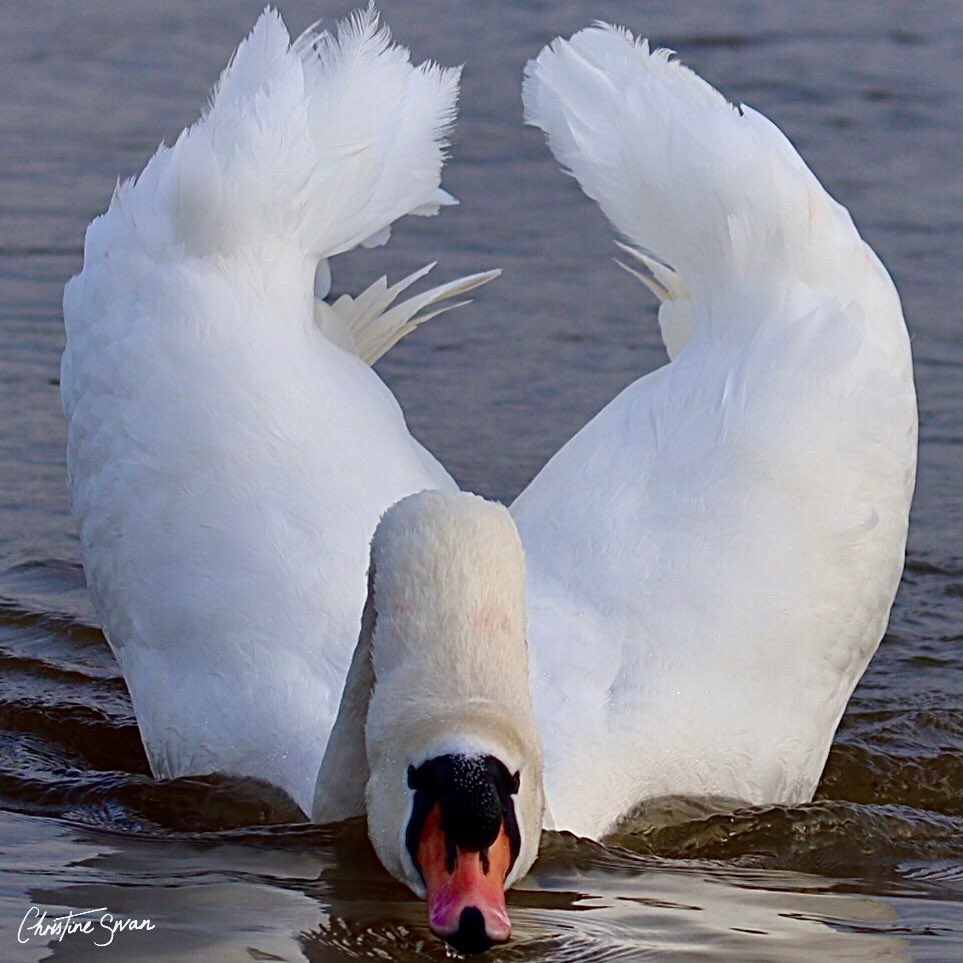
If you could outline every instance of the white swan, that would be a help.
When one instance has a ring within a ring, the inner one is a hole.
[[[901,569],[915,458],[915,408],[908,343],[897,296],[885,271],[778,131],[750,109],[735,110],[697,77],[622,32],[597,26],[546,49],[527,72],[527,119],[547,131],[552,149],[632,244],[662,304],[660,320],[672,363],[632,385],[556,455],[511,510],[457,492],[448,474],[408,433],[396,401],[367,365],[419,320],[415,312],[493,277],[476,274],[389,310],[395,290],[380,282],[359,297],[326,305],[328,258],[363,242],[379,243],[398,216],[434,211],[449,198],[438,189],[443,135],[453,116],[457,74],[411,66],[368,12],[331,35],[311,33],[292,46],[277,14],[266,12],[223,76],[208,114],[126,186],[87,231],[84,270],[65,290],[67,340],[62,373],[71,497],[92,596],[128,683],[151,765],[159,777],[221,770],[273,781],[318,820],[366,812],[372,841],[387,869],[428,899],[432,928],[462,948],[479,948],[510,934],[503,891],[533,863],[547,800],[546,824],[598,837],[643,798],[673,793],[725,796],[750,802],[797,801],[811,796],[841,712],[883,631]],[[393,503],[373,538],[367,603],[359,637],[369,540],[380,515]],[[525,646],[524,566],[517,531],[526,547],[529,656]]]

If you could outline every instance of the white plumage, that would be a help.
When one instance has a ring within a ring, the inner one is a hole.
[[[274,781],[310,812],[316,775],[338,704],[364,598],[368,544],[379,516],[395,500],[425,487],[455,487],[444,468],[409,435],[398,403],[369,366],[322,334],[326,320],[370,359],[403,333],[416,311],[493,276],[465,278],[384,313],[394,296],[380,281],[356,300],[314,307],[315,271],[324,294],[325,259],[381,234],[404,213],[428,213],[451,200],[439,187],[446,133],[454,117],[459,72],[428,65],[413,67],[369,10],[328,33],[311,32],[292,45],[277,13],[267,10],[220,79],[207,114],[168,149],[160,149],[137,180],[119,186],[106,213],[87,230],[83,271],[65,289],[66,343],[62,374],[72,509],[80,530],[88,582],[107,636],[125,674],[153,771],[161,778],[218,769]]]
[[[597,837],[642,799],[674,794],[724,797],[752,803],[793,803],[811,799],[845,703],[882,637],[901,572],[915,471],[916,411],[909,344],[896,290],[875,255],[860,239],[847,212],[828,196],[778,128],[748,107],[734,108],[694,73],[624,31],[599,25],[548,47],[527,68],[524,95],[527,122],[544,129],[553,153],[634,247],[663,303],[658,317],[672,362],[631,385],[560,450],[512,506],[528,555],[533,694],[544,741],[547,801],[557,827]]]
[[[624,32],[598,25],[546,49],[526,71],[526,119],[547,132],[551,149],[628,241],[632,267],[663,301],[658,317],[672,362],[631,385],[559,452],[511,507],[528,556],[529,691],[515,633],[500,641],[505,692],[531,692],[544,746],[546,795],[551,825],[598,837],[642,799],[669,794],[710,795],[756,803],[795,802],[811,797],[845,703],[881,637],[900,575],[915,468],[916,412],[908,339],[893,283],[839,205],[829,198],[778,129],[748,108],[734,109],[694,74]],[[365,803],[358,779],[315,797],[315,784],[358,633],[369,541],[383,510],[410,492],[456,486],[435,459],[410,437],[396,401],[367,365],[446,299],[494,276],[463,278],[391,308],[403,286],[377,282],[361,295],[327,304],[328,258],[359,244],[382,244],[392,221],[407,213],[431,214],[451,199],[438,187],[445,133],[454,113],[457,73],[412,65],[368,14],[342,25],[337,38],[313,32],[292,46],[278,16],[268,10],[223,76],[208,114],[113,197],[110,210],[88,229],[84,270],[66,290],[63,374],[71,496],[91,591],[129,686],[152,766],[158,777],[219,770],[264,778],[288,790],[306,812],[347,814]],[[332,759],[360,760],[359,726],[371,689],[371,626],[359,645]],[[448,610],[408,617],[400,606],[379,637],[398,639]],[[391,847],[406,797],[399,789],[380,849]],[[468,683],[483,662],[460,634]],[[397,708],[428,711],[411,690]],[[383,771],[404,772],[400,749]],[[527,819],[537,819],[540,795],[526,805]]]

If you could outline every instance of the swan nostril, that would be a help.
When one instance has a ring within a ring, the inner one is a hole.
[[[459,918],[458,930],[451,934],[444,935],[444,939],[459,952],[465,954],[474,954],[483,952],[491,947],[495,941],[488,934],[483,914],[476,906],[468,906],[463,909]]]

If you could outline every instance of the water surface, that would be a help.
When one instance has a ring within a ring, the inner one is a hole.
[[[601,17],[624,23],[672,48],[727,94],[762,110],[784,129],[889,267],[901,291],[913,341],[921,411],[920,473],[905,574],[889,631],[843,719],[816,801],[806,806],[718,814],[690,801],[643,815],[604,846],[557,833],[546,836],[540,861],[511,897],[516,939],[493,956],[506,960],[952,960],[963,952],[963,790],[961,474],[961,13],[956,2],[848,2],[449,2],[384,0],[385,17],[416,56],[465,66],[461,118],[445,183],[463,204],[442,217],[399,226],[389,247],[335,262],[335,289],[354,291],[385,270],[395,277],[438,258],[438,280],[496,265],[506,273],[470,307],[411,336],[380,363],[379,371],[401,400],[413,430],[469,489],[509,501],[566,439],[628,382],[665,361],[650,299],[612,263],[612,234],[601,216],[557,170],[538,133],[521,128],[518,89],[522,64],[550,38]],[[138,172],[156,146],[194,119],[214,78],[259,11],[260,2],[35,2],[5,8],[0,28],[0,650],[0,959],[265,959],[442,959],[446,951],[427,931],[424,908],[380,869],[357,823],[327,829],[293,824],[288,806],[257,787],[213,779],[157,784],[150,778],[125,687],[90,609],[64,493],[64,433],[56,378],[63,339],[60,299],[63,282],[80,267],[84,226],[107,205],[115,177]],[[120,917],[151,918],[153,931],[119,934],[109,949],[82,935],[17,944],[16,927],[33,904],[53,914],[103,908]],[[292,32],[350,7],[297,1],[282,6]]]

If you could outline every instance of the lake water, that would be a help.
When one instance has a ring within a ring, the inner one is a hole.
[[[599,17],[621,22],[672,48],[724,92],[765,112],[784,129],[831,192],[844,203],[898,282],[913,340],[921,413],[920,469],[905,575],[886,638],[844,717],[816,802],[806,806],[714,814],[695,806],[602,845],[549,833],[535,869],[510,896],[516,935],[499,960],[956,960],[963,952],[963,615],[960,481],[963,456],[961,298],[961,8],[956,0],[813,2],[447,2],[383,0],[385,18],[418,59],[465,62],[461,117],[445,184],[463,203],[439,218],[400,225],[388,248],[338,259],[334,290],[354,290],[387,269],[395,277],[438,258],[438,280],[498,265],[506,271],[473,305],[403,341],[378,367],[405,407],[411,427],[466,487],[508,501],[563,442],[623,386],[664,361],[650,298],[612,263],[612,234],[599,213],[555,167],[538,133],[520,126],[521,65],[547,41]],[[428,932],[424,908],[379,867],[358,824],[327,828],[290,825],[284,804],[249,786],[209,778],[160,785],[150,779],[125,687],[90,609],[64,490],[64,434],[57,381],[63,338],[60,299],[63,282],[80,268],[84,225],[107,205],[115,177],[138,172],[155,147],[195,118],[213,80],[259,12],[259,0],[199,4],[189,0],[37,0],[5,5],[0,25],[0,803],[0,959],[249,960],[444,959],[447,951]],[[153,930],[118,934],[106,949],[107,930],[17,943],[17,928],[31,906],[150,919]],[[281,10],[293,32],[351,8],[296,0]]]

